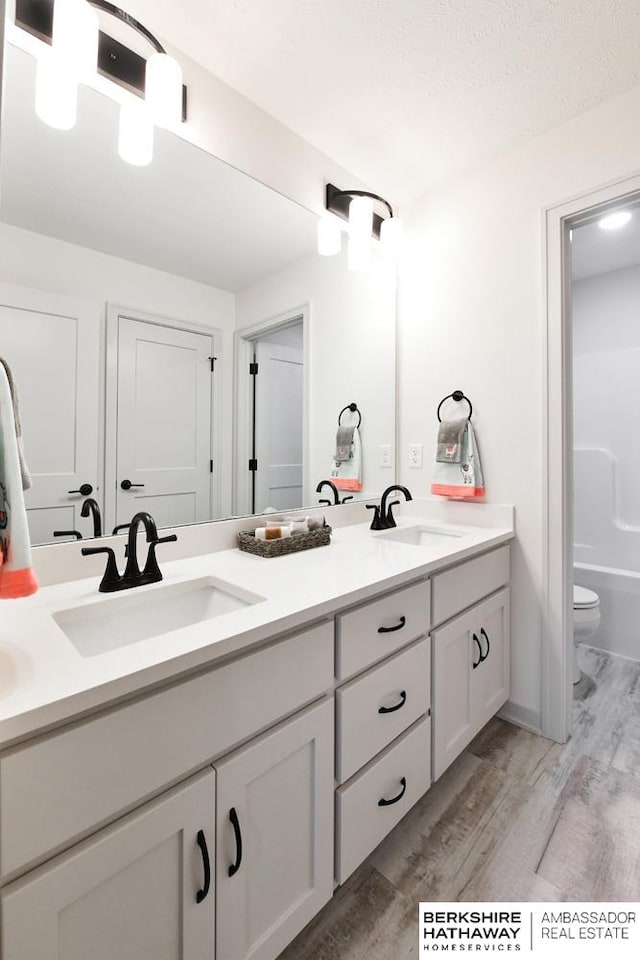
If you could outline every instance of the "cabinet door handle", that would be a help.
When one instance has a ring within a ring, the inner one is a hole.
[[[381,707],[377,710],[379,714],[387,714],[395,712],[400,709],[405,705],[407,698],[406,691],[402,690],[400,694],[400,702],[395,705],[391,707]]]
[[[391,627],[385,627],[383,626],[379,627],[377,632],[380,634],[384,634],[398,631],[404,627],[406,623],[406,616],[401,616],[398,624]]]
[[[478,667],[483,660],[483,654],[481,645],[477,635],[473,632],[473,640],[478,647],[479,653],[479,659],[476,661],[474,660],[472,665],[474,670]]]
[[[484,662],[488,658],[490,651],[490,641],[488,636],[483,626],[480,632],[486,641],[487,647],[486,653],[481,656],[481,662]]]
[[[203,830],[199,830],[196,839],[201,852],[203,864],[204,878],[204,886],[196,893],[196,902],[199,904],[206,898],[209,892],[211,880],[211,875],[210,860],[205,835]]]
[[[400,801],[403,797],[406,791],[406,778],[402,776],[400,783],[402,788],[400,793],[395,797],[389,800],[383,798],[378,801],[378,806],[387,806],[392,805]]]
[[[228,867],[228,876],[233,877],[238,871],[241,865],[242,859],[242,836],[238,817],[235,808],[231,808],[229,814],[229,818],[234,830],[235,841],[236,845],[236,862]]]

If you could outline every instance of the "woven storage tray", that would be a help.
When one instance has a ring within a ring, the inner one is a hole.
[[[324,527],[304,533],[295,534],[289,537],[265,541],[256,539],[254,534],[250,532],[240,532],[237,537],[239,549],[262,557],[274,557],[286,555],[329,544],[332,530],[328,524]]]

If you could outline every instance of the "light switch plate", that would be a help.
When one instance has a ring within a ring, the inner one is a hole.
[[[392,456],[392,448],[390,444],[381,444],[379,447],[379,467],[393,467]]]
[[[413,469],[421,469],[423,466],[423,444],[409,444],[409,467]]]

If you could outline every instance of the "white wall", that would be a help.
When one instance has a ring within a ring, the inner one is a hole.
[[[543,355],[545,330],[543,211],[547,207],[637,173],[640,168],[640,86],[524,144],[418,202],[402,214],[407,222],[407,254],[401,268],[399,329],[400,477],[418,495],[429,490],[436,433],[435,408],[441,397],[460,387],[472,398],[489,501],[516,504],[517,542],[513,551],[513,631],[512,716],[538,729],[540,724],[541,609],[540,593],[543,570]],[[407,469],[407,444],[425,443],[425,468],[421,471]]]
[[[315,488],[319,480],[328,477],[335,446],[338,413],[349,402],[356,402],[362,414],[363,496],[378,494],[394,479],[394,469],[379,467],[379,444],[389,444],[394,448],[395,426],[395,272],[391,264],[375,256],[369,269],[359,272],[349,272],[345,253],[335,257],[311,256],[298,261],[264,281],[242,291],[237,296],[237,330],[297,311],[304,304],[309,304],[309,414],[307,421],[310,442],[308,480],[303,503],[316,502]]]
[[[235,305],[234,294],[53,238],[14,227],[0,222],[0,281],[98,302],[106,319],[106,303],[111,303],[191,324],[212,326],[222,330],[221,359],[217,372],[222,378],[222,403],[226,414],[223,422],[221,468],[222,516],[231,513],[232,445],[231,414],[233,399],[233,332],[235,320]]]
[[[640,370],[640,265],[606,273],[575,282],[573,288],[575,531],[576,561],[598,565],[640,571],[640,499],[638,492],[640,473],[640,443],[637,439],[640,416],[640,393],[638,389],[638,374]]]

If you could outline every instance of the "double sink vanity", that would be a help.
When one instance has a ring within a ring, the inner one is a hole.
[[[334,529],[331,546],[266,561],[230,547],[240,521],[216,523],[218,543],[210,552],[175,560],[168,547],[162,562],[163,581],[115,595],[99,594],[95,577],[52,585],[9,610],[0,627],[0,848],[2,960],[205,960],[273,960],[331,898],[335,887],[345,881],[442,773],[509,696],[509,541],[514,537],[512,508],[417,501],[402,506],[396,529],[371,532],[361,503],[326,510]]]

